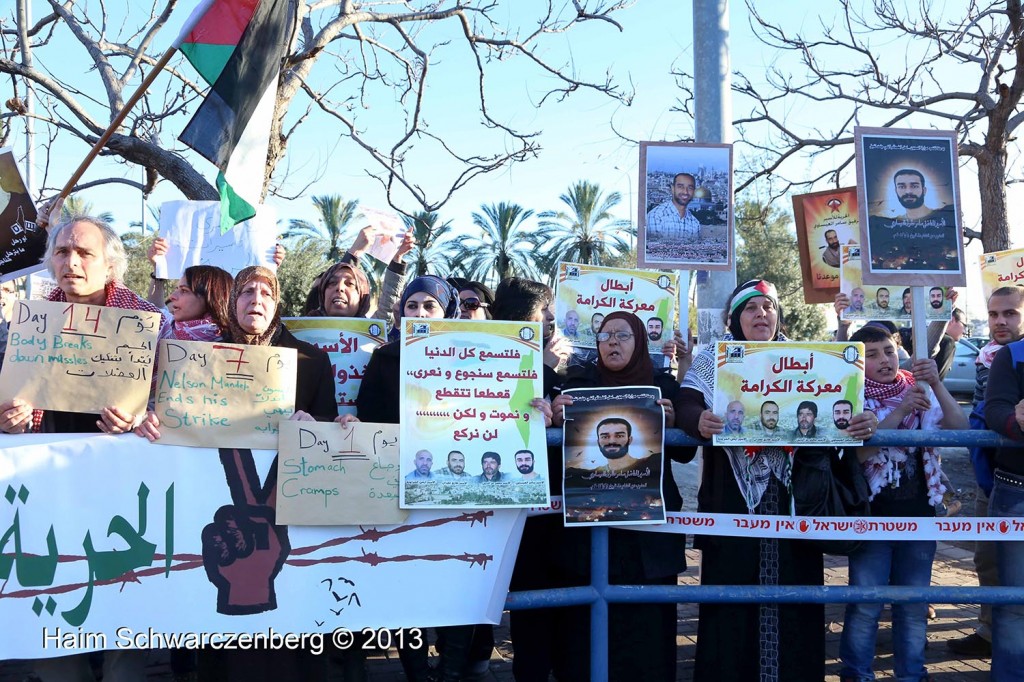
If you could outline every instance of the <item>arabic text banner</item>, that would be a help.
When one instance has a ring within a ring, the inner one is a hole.
[[[861,441],[849,437],[845,431],[851,417],[863,411],[864,375],[864,344],[851,342],[832,343],[746,342],[718,341],[717,348],[714,413],[725,420],[725,431],[713,437],[714,444],[735,446],[758,445],[860,445]]]
[[[151,385],[154,354],[161,317],[159,313],[73,303],[42,301],[20,301],[14,304],[5,359],[0,378],[0,402],[18,396],[37,409],[95,413],[100,413],[105,407],[115,406],[137,416],[145,412]]]
[[[284,318],[283,321],[290,332],[297,338],[313,345],[327,353],[331,362],[339,415],[356,414],[355,401],[359,391],[362,377],[374,349],[386,342],[387,329],[383,320],[360,318],[311,317],[307,318]]]
[[[225,449],[158,448],[134,436],[80,436],[54,441],[52,436],[7,436],[0,454],[0,564],[0,619],[6,626],[0,642],[0,658],[44,658],[103,648],[170,646],[168,636],[192,637],[205,633],[326,633],[343,626],[352,630],[499,622],[525,516],[520,510],[414,511],[404,524],[387,526],[291,527],[275,524],[277,469],[273,452]],[[47,636],[65,638],[60,649]]]
[[[841,245],[840,287],[842,292],[848,295],[851,301],[850,306],[845,309],[842,316],[844,320],[881,320],[908,321],[912,319],[910,290],[909,286],[885,285],[867,285],[863,283],[862,274],[861,247],[857,245]],[[939,286],[931,286],[928,291],[928,306],[925,317],[929,321],[944,321],[950,319],[952,308],[951,302],[945,296],[946,290]]]
[[[542,336],[539,322],[404,319],[401,340],[401,449],[400,478],[402,507],[473,508],[536,506],[539,500],[548,500],[546,435],[542,415],[529,403],[543,394]]]
[[[160,445],[184,445],[200,447],[215,447],[225,442],[232,442],[241,447],[276,448],[278,443],[278,424],[294,414],[297,354],[293,348],[170,340],[163,340],[159,343],[157,380],[154,409],[160,421]]]
[[[42,261],[47,244],[47,232],[36,225],[37,214],[32,198],[22,178],[12,149],[0,149],[0,282],[16,278],[44,268]]]
[[[1013,249],[1003,251],[981,254],[980,263],[983,291],[986,301],[997,288],[1008,286],[1019,286],[1024,285],[1024,249]]]

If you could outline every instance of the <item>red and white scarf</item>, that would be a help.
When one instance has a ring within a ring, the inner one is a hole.
[[[899,487],[902,468],[908,457],[913,455],[906,448],[888,446],[880,448],[877,454],[861,464],[869,485],[871,500],[886,486]],[[912,373],[901,369],[892,383],[884,384],[865,378],[865,408],[874,412],[880,422],[902,403],[906,394],[915,384]],[[941,459],[933,448],[922,448],[923,463],[930,506],[941,504],[946,488],[942,481]],[[932,407],[923,413],[915,410],[906,415],[899,425],[898,429],[919,429],[928,430],[940,428],[942,412],[937,400],[929,390]]]

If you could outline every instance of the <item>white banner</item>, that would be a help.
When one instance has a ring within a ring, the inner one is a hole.
[[[335,629],[392,628],[499,622],[525,516],[521,510],[413,511],[401,526],[275,526],[276,480],[273,451],[220,450],[151,445],[131,434],[116,436],[69,434],[57,441],[53,435],[1,436],[0,455],[0,619],[5,625],[0,644],[0,658],[44,658],[97,649],[169,645],[153,635],[188,633],[332,633]]]

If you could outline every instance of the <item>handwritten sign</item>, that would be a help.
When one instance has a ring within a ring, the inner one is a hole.
[[[154,409],[160,421],[160,444],[202,447],[216,446],[228,442],[238,447],[276,449],[278,441],[278,425],[293,415],[296,386],[297,356],[293,348],[169,340],[161,340],[158,349],[158,367]]]
[[[384,322],[378,319],[314,317],[310,318],[283,318],[285,325],[296,338],[309,343],[326,352],[331,362],[339,414],[356,414],[355,402],[366,366],[374,349],[386,342],[387,329]]]
[[[158,447],[134,436],[74,435],[53,443],[53,435],[6,436],[0,455],[0,489],[13,492],[0,502],[0,581],[4,586],[0,615],[5,632],[0,641],[0,658],[46,658],[99,649],[148,648],[175,646],[197,647],[257,641],[275,643],[302,641],[313,652],[329,647],[330,633],[341,626],[353,630],[353,647],[369,643],[376,632],[362,629],[499,623],[525,515],[522,510],[414,511],[402,524],[361,526],[286,526],[276,521],[277,475],[274,452],[229,448],[202,450],[180,447]],[[415,585],[431,585],[414,599],[409,594]]]
[[[879,285],[867,285],[862,282],[861,246],[841,245],[842,258],[840,286],[842,291],[850,297],[851,305],[842,312],[843,320],[879,320],[910,321],[912,317],[911,290],[909,286]],[[946,289],[939,286],[931,286],[927,292],[928,306],[925,316],[928,321],[941,321],[951,319],[951,303],[946,298]]]
[[[982,285],[986,301],[997,288],[1008,286],[1024,286],[1024,249],[1013,249],[982,254],[980,258]]]
[[[260,265],[276,271],[276,265],[273,261],[277,232],[275,208],[259,205],[256,216],[223,233],[220,227],[220,203],[216,201],[169,201],[160,205],[160,235],[169,241],[169,249],[165,255],[157,258],[155,265],[155,276],[162,279],[179,279],[187,267],[195,265],[215,265],[234,275],[247,266]]]
[[[713,437],[714,445],[858,445],[862,442],[846,434],[850,417],[863,411],[864,373],[864,351],[862,343],[807,343],[718,341],[713,412],[725,420],[725,431]]]
[[[655,367],[666,367],[666,359],[660,350],[665,342],[673,339],[679,282],[679,274],[614,268],[570,263],[560,263],[555,295],[556,325],[559,331],[574,347],[568,365],[585,365],[596,361],[596,334],[605,316],[611,312],[624,311],[636,314],[646,326],[649,340],[649,351]]]
[[[566,390],[565,394],[573,396],[573,404],[566,407],[563,446],[564,468],[564,522],[566,526],[591,525],[628,525],[665,523],[665,513],[662,486],[662,475],[664,464],[664,411],[657,402],[661,397],[660,389],[648,386]]]
[[[0,281],[7,281],[44,268],[42,261],[45,252],[47,239],[46,231],[36,225],[36,211],[10,148],[0,149]]]
[[[280,423],[278,470],[278,522],[290,525],[349,525],[392,524],[404,522],[409,513],[399,508],[399,467],[398,424],[351,423],[345,430],[339,424],[285,421]]]
[[[383,263],[389,263],[394,257],[400,245],[402,234],[406,228],[401,218],[392,211],[386,211],[368,207],[361,207],[360,211],[366,220],[375,230],[375,237],[368,250],[368,255]]]
[[[154,353],[161,317],[158,313],[63,302],[37,301],[20,301],[14,304],[5,359],[0,377],[0,402],[17,396],[38,409],[100,414],[105,407],[116,406],[136,416],[145,412],[152,382]]]
[[[548,470],[545,432],[542,416],[529,405],[532,399],[543,396],[542,338],[539,322],[431,320],[403,319],[401,343],[401,507],[505,507],[536,506],[540,500],[548,501],[548,484],[541,475]]]
[[[840,244],[856,244],[859,233],[859,225],[856,188],[851,187],[792,196],[804,290],[805,303],[831,303],[839,291],[840,267]]]

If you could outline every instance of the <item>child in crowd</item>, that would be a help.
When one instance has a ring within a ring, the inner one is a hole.
[[[874,412],[879,420],[878,429],[968,429],[967,420],[957,402],[942,385],[934,360],[917,359],[910,371],[900,369],[896,342],[887,330],[867,325],[851,336],[850,340],[865,343],[865,408]],[[939,457],[933,448],[887,447],[861,447],[859,456],[871,493],[871,512],[873,516],[894,517],[933,516],[945,490]],[[860,586],[895,585],[926,586],[930,584],[932,563],[936,549],[935,541],[875,540],[866,542],[849,557],[849,584]],[[872,669],[881,603],[848,604],[840,646],[841,680],[855,682],[874,680]],[[926,680],[925,651],[928,606],[925,602],[892,605],[894,665],[894,677],[900,680]]]

